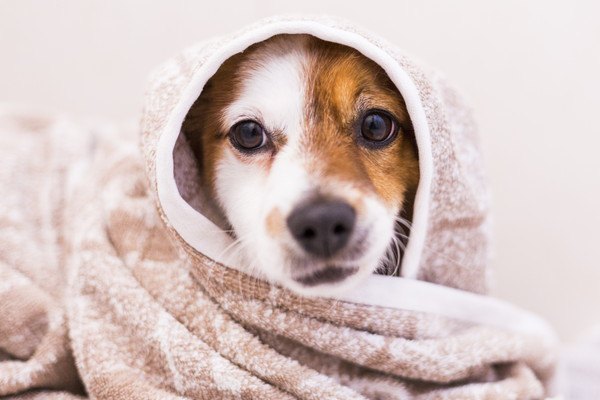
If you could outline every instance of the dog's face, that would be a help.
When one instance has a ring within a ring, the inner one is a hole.
[[[201,165],[203,179],[238,241],[238,248],[230,250],[241,255],[257,274],[304,294],[319,294],[346,289],[381,267],[389,258],[389,251],[396,239],[395,227],[407,196],[411,203],[418,181],[418,165],[411,124],[401,95],[381,68],[355,50],[305,35],[281,35],[260,43],[229,59],[209,81],[187,118],[183,128]]]

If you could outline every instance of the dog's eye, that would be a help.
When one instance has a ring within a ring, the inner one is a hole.
[[[267,141],[267,137],[263,128],[260,124],[254,121],[242,121],[232,127],[230,133],[230,137],[234,145],[240,149],[245,151],[258,149],[265,145]]]
[[[385,142],[392,138],[397,132],[397,125],[393,118],[384,112],[374,111],[366,114],[363,119],[361,126],[361,134],[363,138],[370,142],[379,142],[377,143]]]

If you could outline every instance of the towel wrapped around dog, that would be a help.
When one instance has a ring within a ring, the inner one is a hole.
[[[0,327],[0,396],[18,399],[405,399],[540,399],[552,394],[556,367],[556,339],[546,324],[534,315],[486,295],[488,282],[488,200],[475,130],[469,111],[445,80],[388,43],[343,22],[326,18],[271,18],[233,34],[192,47],[154,72],[141,122],[141,152],[135,130],[70,121],[66,118],[4,108],[0,117]],[[379,64],[402,93],[414,128],[419,154],[420,181],[415,203],[413,225],[401,268],[401,277],[373,275],[355,289],[335,297],[304,297],[244,273],[241,265],[224,265],[222,256],[234,240],[202,213],[202,186],[191,150],[180,131],[184,118],[206,82],[225,60],[255,43],[281,33],[306,34],[352,47]]]

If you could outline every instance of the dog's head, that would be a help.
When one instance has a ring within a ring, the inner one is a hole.
[[[343,290],[385,265],[400,239],[395,231],[400,215],[409,216],[418,180],[418,162],[411,124],[402,97],[382,68],[353,49],[305,35],[280,35],[255,45],[226,61],[206,85],[185,121],[183,129],[201,166],[202,177],[217,207],[233,231],[238,244],[229,251],[238,254],[261,276],[305,294],[314,294]]]

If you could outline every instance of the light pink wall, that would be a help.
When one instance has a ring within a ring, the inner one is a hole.
[[[588,1],[509,1],[495,2],[469,1],[393,1],[303,0],[292,3],[275,0],[216,1],[118,1],[86,0],[52,1],[4,0],[0,2],[0,101],[36,105],[73,114],[103,117],[118,121],[137,117],[140,108],[145,77],[155,65],[193,42],[232,30],[258,18],[277,13],[327,13],[346,17],[379,33],[445,72],[469,97],[480,123],[494,195],[496,228],[496,294],[545,315],[567,339],[594,323],[600,321],[600,233],[600,131],[598,119],[600,115],[600,2]]]

